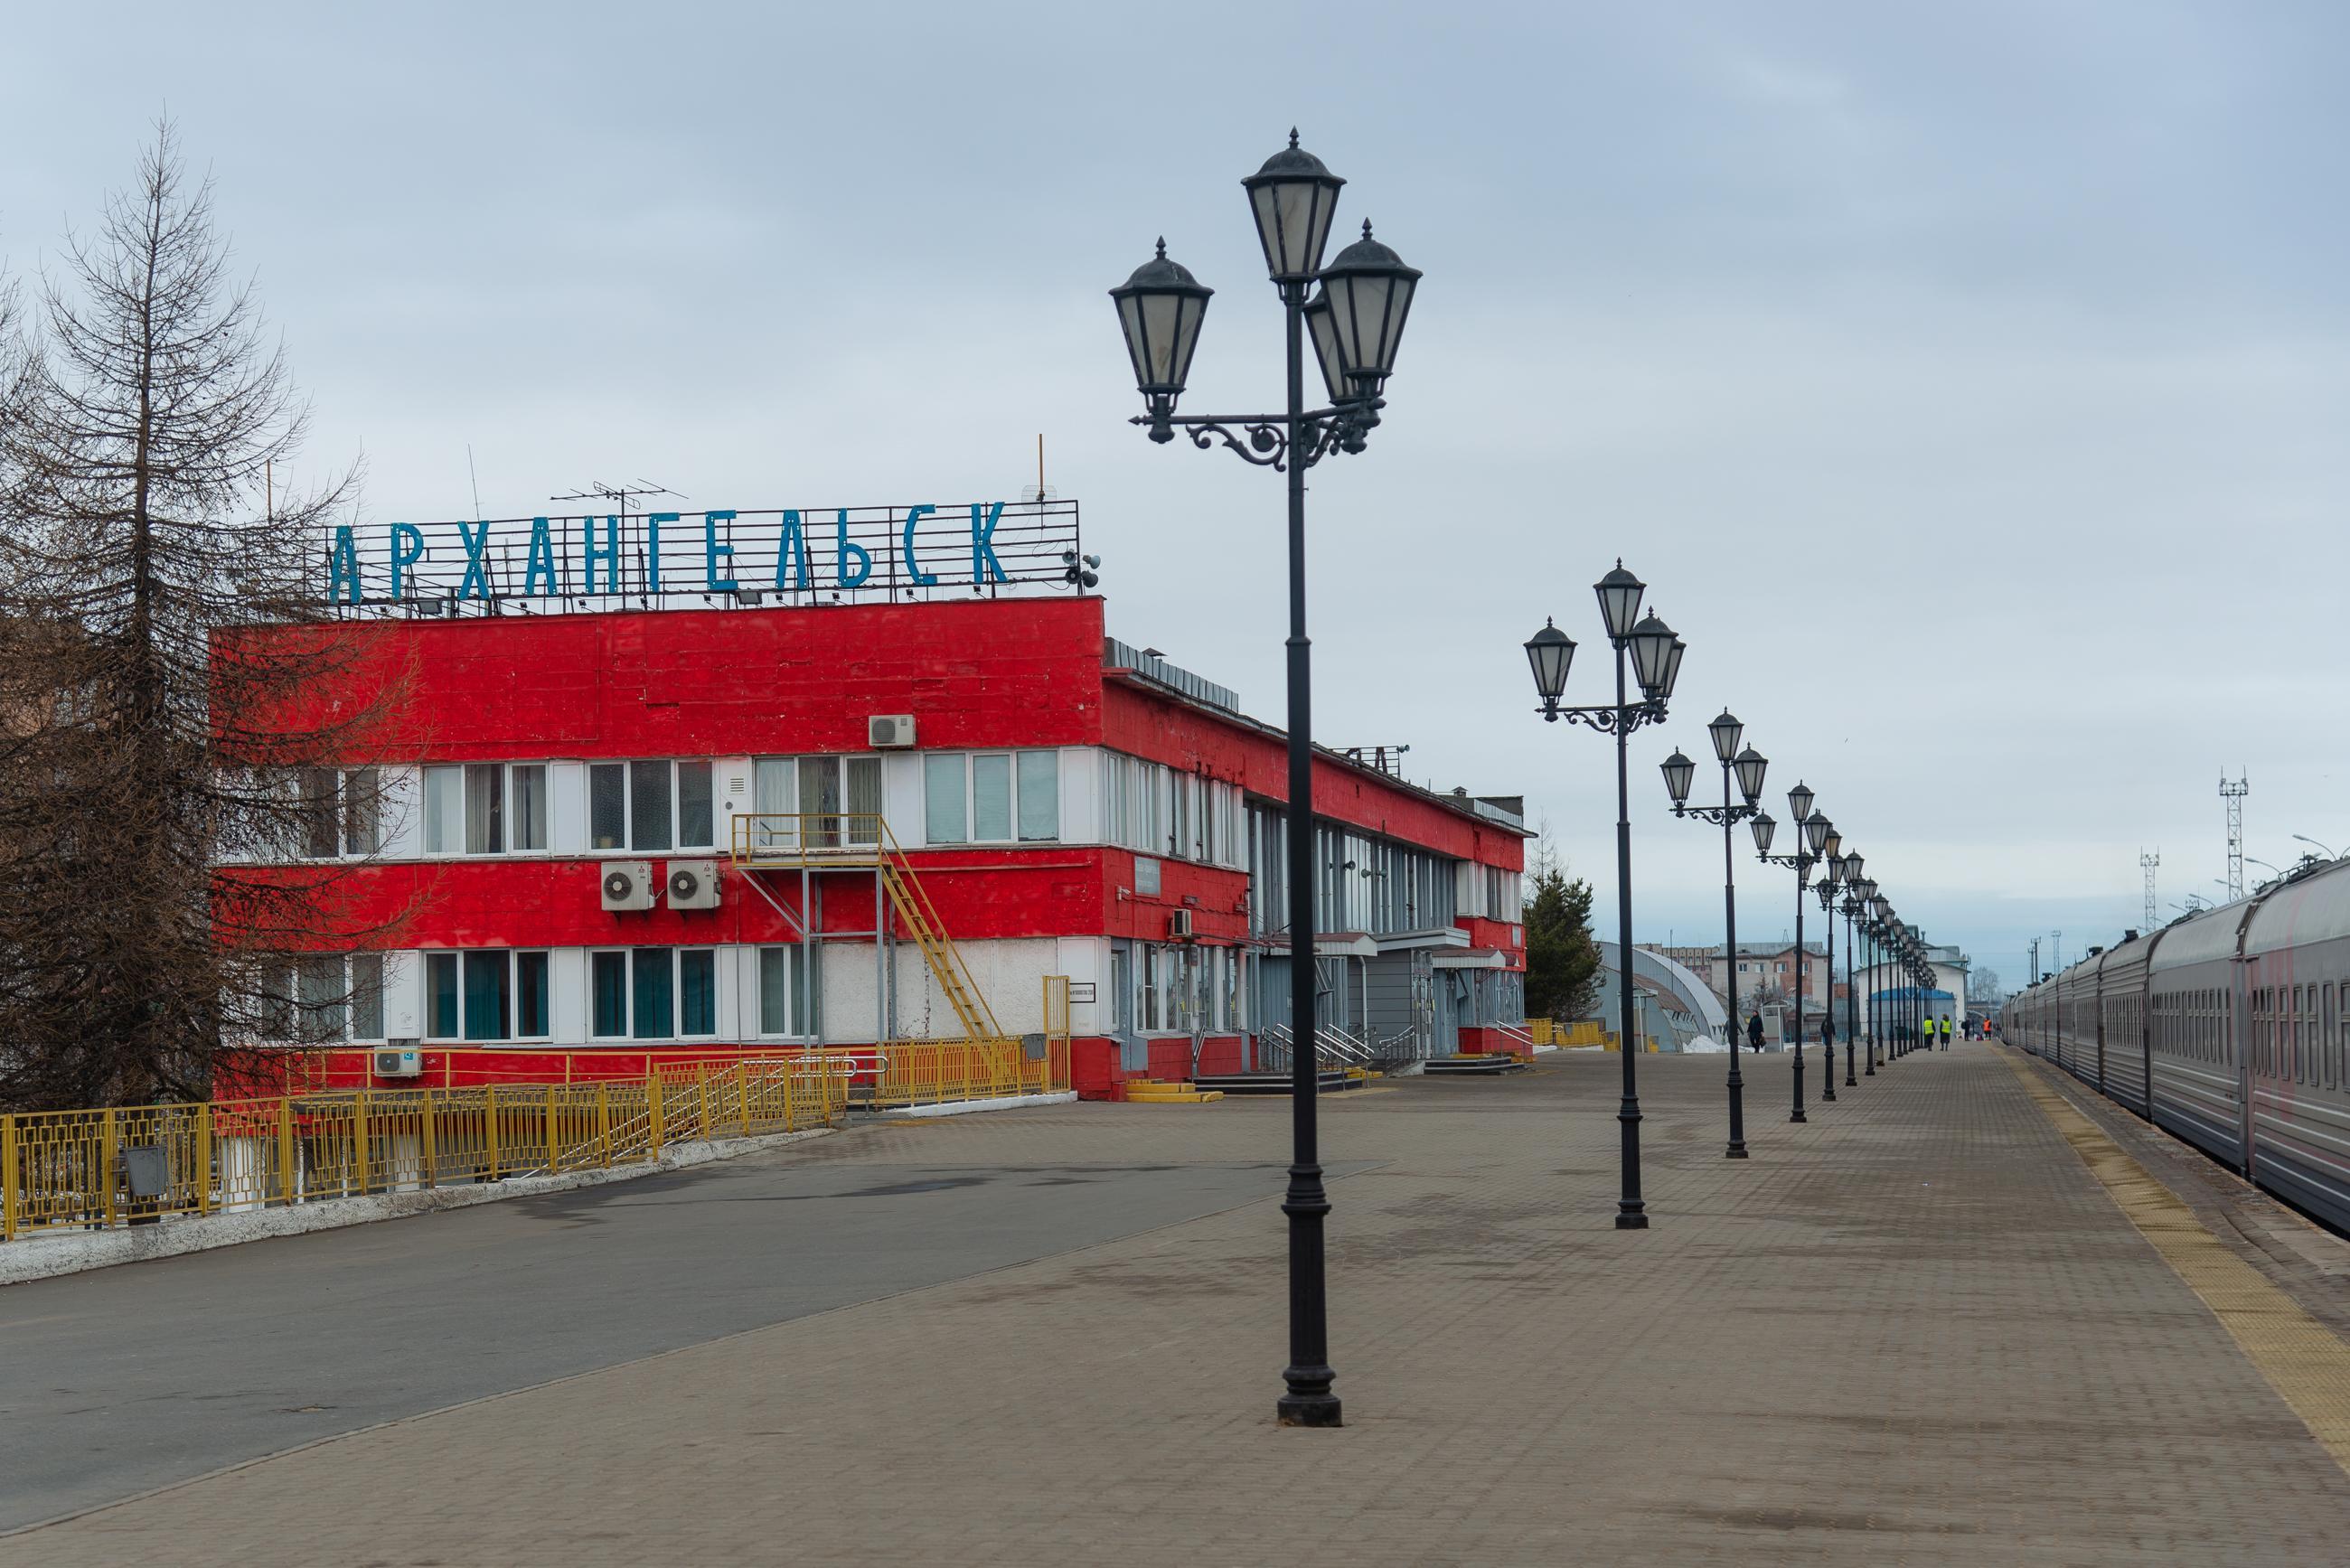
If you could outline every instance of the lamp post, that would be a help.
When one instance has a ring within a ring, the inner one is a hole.
[[[1696,765],[1678,750],[1661,767],[1676,816],[1690,815],[1722,827],[1725,870],[1725,977],[1727,984],[1729,1068],[1727,1080],[1729,1131],[1725,1158],[1748,1158],[1743,1131],[1741,1049],[1737,999],[1733,835],[1734,824],[1760,814],[1759,800],[1768,761],[1750,747],[1741,748],[1742,724],[1726,710],[1707,727],[1722,774],[1722,805],[1719,807],[1685,805]],[[1734,805],[1731,794],[1733,772],[1744,805]]]
[[[1594,586],[1615,658],[1616,700],[1612,705],[1564,706],[1560,704],[1575,645],[1550,621],[1524,644],[1545,721],[1578,722],[1616,737],[1618,816],[1617,827],[1618,891],[1621,1097],[1619,1109],[1621,1190],[1615,1223],[1618,1230],[1646,1229],[1648,1223],[1640,1189],[1638,1133],[1640,1119],[1636,1084],[1636,1014],[1633,979],[1627,753],[1628,735],[1639,726],[1663,722],[1686,647],[1656,614],[1638,615],[1646,585],[1622,566],[1621,560]],[[1638,703],[1627,700],[1627,657],[1642,693]]]
[[[1178,415],[1174,410],[1185,386],[1211,290],[1166,255],[1164,245],[1112,294],[1146,412],[1133,421],[1162,445],[1180,428],[1197,448],[1207,451],[1217,441],[1252,464],[1286,472],[1289,617],[1287,643],[1287,863],[1289,905],[1293,1156],[1283,1208],[1289,1220],[1290,1358],[1276,1418],[1286,1426],[1336,1427],[1342,1417],[1327,1353],[1324,1223],[1330,1207],[1317,1156],[1315,1019],[1310,656],[1305,614],[1305,470],[1335,451],[1358,454],[1379,413],[1419,276],[1369,233],[1322,265],[1342,180],[1299,145],[1294,130],[1287,145],[1243,182],[1268,268],[1284,309],[1286,396],[1283,413],[1241,416]],[[1308,335],[1330,404],[1309,409],[1305,399],[1305,356]]]
[[[1858,1052],[1857,1005],[1854,971],[1856,950],[1854,919],[1856,902],[1853,888],[1864,873],[1865,858],[1856,849],[1845,854],[1841,881],[1839,910],[1844,917],[1846,940],[1846,1086],[1856,1086],[1855,1065]],[[1873,1055],[1867,1075],[1873,1075]]]
[[[1803,931],[1804,897],[1811,869],[1834,828],[1828,819],[1814,813],[1814,793],[1801,782],[1788,794],[1789,807],[1802,835],[1794,856],[1773,856],[1769,850],[1776,824],[1766,814],[1757,816],[1752,826],[1760,860],[1794,868],[1796,876],[1795,928],[1796,996],[1794,1056],[1792,1076],[1793,1098],[1791,1123],[1807,1122],[1803,1097],[1804,1066],[1803,1010],[1804,956]],[[1831,1084],[1823,1099],[1834,1099]]]
[[[1834,965],[1834,926],[1831,908],[1835,886],[1841,881],[1843,858],[1841,836],[1825,817],[1816,815],[1813,820],[1822,824],[1817,851],[1825,870],[1816,890],[1827,925],[1824,956],[1827,985],[1823,1012],[1823,1075],[1820,1098],[1824,1104],[1837,1100],[1835,1070],[1833,987]],[[1804,964],[1799,946],[1798,980],[1802,981]]]

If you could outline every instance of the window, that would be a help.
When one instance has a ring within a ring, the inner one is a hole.
[[[681,1036],[709,1036],[717,1033],[717,992],[714,950],[650,947],[590,953],[590,1032],[595,1037],[663,1040]]]
[[[551,1032],[547,1004],[548,955],[543,951],[516,952],[506,950],[469,950],[463,951],[434,951],[425,953],[426,1038],[443,1040],[488,1041],[546,1037]]]
[[[758,955],[759,1006],[759,1033],[770,1036],[813,1036],[816,1033],[813,1017],[813,1000],[807,981],[807,948],[796,946],[760,948]]]
[[[1058,754],[1049,750],[1014,753],[931,753],[924,759],[925,837],[930,844],[1046,842],[1058,840]]]
[[[547,846],[547,770],[545,763],[515,764],[510,770],[510,847],[516,852],[544,852]]]
[[[588,772],[590,844],[594,849],[659,853],[715,846],[713,765],[707,758],[680,761],[655,760],[590,763]]]
[[[881,806],[881,763],[878,755],[811,755],[796,759],[797,810],[810,846],[869,846],[879,841],[878,826]]]
[[[424,852],[429,855],[486,855],[517,851],[543,851],[546,846],[546,764],[476,763],[430,765],[423,770]],[[370,822],[367,835],[372,839],[376,831]]]
[[[331,768],[311,767],[296,770],[292,782],[298,805],[297,827],[293,838],[301,857],[320,859],[371,855],[380,848],[380,774],[374,767],[342,771]]]

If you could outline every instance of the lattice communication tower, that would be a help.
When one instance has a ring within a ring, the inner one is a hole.
[[[2240,772],[2239,779],[2230,784],[2223,775],[2220,784],[2220,793],[2225,803],[2227,820],[2227,886],[2231,902],[2243,897],[2242,797],[2249,792],[2248,777]]]

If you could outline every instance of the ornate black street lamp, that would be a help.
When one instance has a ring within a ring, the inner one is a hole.
[[[1742,724],[1726,710],[1707,727],[1722,773],[1722,805],[1719,807],[1685,805],[1696,765],[1678,750],[1661,767],[1676,816],[1690,815],[1722,827],[1725,867],[1725,979],[1727,987],[1729,1068],[1728,1077],[1729,1134],[1725,1158],[1749,1158],[1743,1134],[1741,1039],[1736,974],[1735,900],[1732,832],[1735,823],[1760,814],[1758,800],[1768,762],[1750,747],[1741,749]],[[1745,804],[1732,805],[1732,774]]]
[[[1284,413],[1233,416],[1177,415],[1211,290],[1166,256],[1164,244],[1118,288],[1111,290],[1146,412],[1136,420],[1156,443],[1170,441],[1178,426],[1203,451],[1218,440],[1245,461],[1287,473],[1289,594],[1286,837],[1289,908],[1293,1157],[1283,1209],[1289,1220],[1290,1357],[1276,1417],[1284,1426],[1336,1427],[1342,1419],[1327,1352],[1324,1223],[1330,1208],[1318,1158],[1315,961],[1310,653],[1305,618],[1305,470],[1334,451],[1358,453],[1378,417],[1420,275],[1364,229],[1361,239],[1322,265],[1342,180],[1299,146],[1294,130],[1289,143],[1243,182],[1285,320],[1286,400]],[[1309,331],[1329,405],[1307,408],[1305,356]]]
[[[1622,1100],[1619,1106],[1621,1191],[1615,1223],[1618,1230],[1646,1229],[1648,1223],[1640,1188],[1636,1056],[1637,1052],[1628,812],[1627,742],[1634,729],[1664,721],[1686,646],[1657,615],[1638,616],[1645,585],[1619,561],[1594,587],[1615,657],[1616,701],[1609,705],[1568,707],[1560,704],[1575,645],[1550,621],[1524,645],[1546,722],[1565,719],[1616,736],[1618,795],[1617,849]],[[1627,680],[1627,658],[1641,691],[1640,701],[1628,701]]]
[[[1796,877],[1795,930],[1795,1002],[1794,1039],[1792,1123],[1807,1122],[1803,1097],[1804,1070],[1804,1009],[1805,953],[1803,943],[1804,897],[1811,870],[1833,829],[1827,818],[1814,814],[1814,794],[1801,782],[1788,794],[1789,807],[1803,836],[1794,856],[1773,856],[1768,850],[1776,826],[1767,815],[1758,816],[1752,825],[1760,860],[1794,868]],[[1833,1099],[1833,1087],[1830,1084],[1823,1098]]]
[[[1856,1086],[1855,1062],[1858,1043],[1856,983],[1854,971],[1856,955],[1856,941],[1854,920],[1856,910],[1855,885],[1862,879],[1866,858],[1856,850],[1846,853],[1840,879],[1843,884],[1840,909],[1845,919],[1846,962],[1846,1086]],[[1867,1075],[1874,1075],[1874,1061],[1872,1045]]]
[[[1815,889],[1825,922],[1825,991],[1823,1023],[1824,1074],[1823,1101],[1835,1100],[1835,899],[1846,874],[1846,857],[1842,854],[1840,836],[1830,828],[1825,853],[1825,872]],[[1846,1087],[1857,1086],[1852,1073],[1852,1043],[1847,1036]]]

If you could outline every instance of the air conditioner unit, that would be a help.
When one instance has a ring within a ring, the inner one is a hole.
[[[666,896],[669,906],[674,909],[714,909],[720,906],[719,866],[715,860],[671,860],[666,866]]]
[[[421,1076],[423,1071],[422,1053],[416,1049],[379,1049],[371,1052],[375,1076],[390,1078],[411,1078]]]
[[[655,905],[655,885],[650,863],[646,861],[610,861],[602,866],[600,889],[601,908],[608,911],[650,910]]]
[[[875,748],[910,748],[915,745],[915,721],[911,714],[877,715],[868,717],[868,744]]]
[[[1169,935],[1171,940],[1187,940],[1194,938],[1193,912],[1191,909],[1179,908],[1170,911],[1169,921]]]

